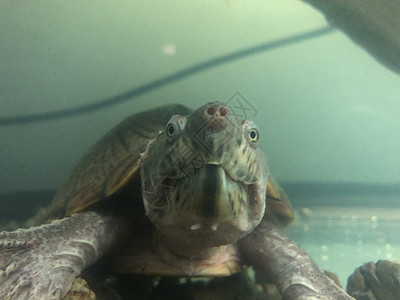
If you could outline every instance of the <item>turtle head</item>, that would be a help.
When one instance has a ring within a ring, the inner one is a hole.
[[[215,246],[234,242],[245,235],[258,225],[264,215],[268,168],[265,156],[258,146],[260,134],[253,121],[239,119],[224,103],[214,102],[203,106],[188,116],[175,115],[170,119],[165,128],[149,146],[143,156],[141,163],[141,173],[144,204],[147,216],[161,233],[168,238],[198,241]]]

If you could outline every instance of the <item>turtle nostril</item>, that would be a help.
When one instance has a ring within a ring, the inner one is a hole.
[[[223,107],[220,107],[219,111],[221,116],[223,116],[227,115],[228,112],[227,112],[226,108],[222,106]]]
[[[207,109],[207,113],[212,116],[214,116],[217,110],[216,106],[211,106]]]
[[[228,113],[227,109],[223,106],[219,107],[219,108],[215,105],[214,105],[207,108],[207,114],[210,114],[208,115],[213,116],[218,115],[218,111],[220,116],[224,116],[228,114]]]

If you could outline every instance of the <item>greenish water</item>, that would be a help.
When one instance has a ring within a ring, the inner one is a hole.
[[[384,259],[398,261],[400,260],[400,241],[399,236],[400,222],[399,218],[400,214],[400,208],[346,207],[328,207],[310,207],[306,211],[310,216],[306,216],[298,209],[299,215],[297,220],[286,232],[289,236],[303,247],[317,263],[321,269],[332,271],[338,275],[342,284],[346,284],[348,276],[353,272],[355,268],[370,261],[376,262],[377,260]]]
[[[302,246],[318,264],[320,268],[334,272],[338,275],[342,284],[346,285],[347,279],[357,267],[371,261],[375,262],[381,259],[400,261],[400,240],[399,236],[400,224],[400,211],[399,204],[400,200],[399,185],[378,185],[323,183],[283,183],[296,212],[296,220],[286,231],[287,235]]]

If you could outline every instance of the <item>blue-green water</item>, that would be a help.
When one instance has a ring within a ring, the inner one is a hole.
[[[400,208],[366,207],[340,207],[334,206],[316,207],[311,207],[296,210],[298,218],[292,226],[287,229],[286,234],[302,246],[317,263],[321,269],[332,271],[338,275],[342,284],[346,285],[348,276],[353,272],[355,268],[371,261],[375,262],[381,259],[400,261],[400,240],[399,236],[400,224]]]

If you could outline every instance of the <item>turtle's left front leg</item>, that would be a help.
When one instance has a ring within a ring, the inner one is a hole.
[[[0,299],[59,299],[67,293],[75,277],[80,274],[82,270],[93,263],[113,247],[122,238],[121,233],[126,226],[123,220],[113,216],[107,216],[94,212],[89,211],[80,213],[36,227],[0,233]]]
[[[257,270],[267,273],[275,283],[280,291],[283,299],[291,300],[300,299],[348,300],[353,298],[322,273],[316,264],[306,252],[295,243],[280,233],[274,224],[264,220],[253,232],[239,242],[239,249],[243,257],[244,261],[251,265]]]

